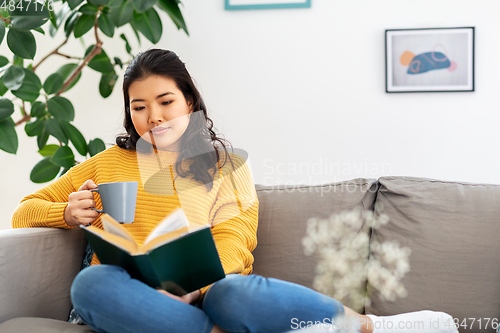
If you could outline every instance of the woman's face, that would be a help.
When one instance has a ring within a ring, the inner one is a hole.
[[[172,79],[156,75],[152,75],[144,79],[133,82],[128,89],[130,106],[130,112],[133,125],[140,136],[145,140],[160,149],[172,151],[179,151],[180,138],[188,126],[192,108],[191,104],[188,104],[183,94]]]

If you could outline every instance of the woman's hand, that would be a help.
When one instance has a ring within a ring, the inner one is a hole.
[[[91,209],[90,207],[95,207],[95,203],[93,194],[90,190],[98,187],[93,181],[89,179],[79,188],[78,192],[74,192],[70,194],[68,200],[68,204],[65,209],[64,213],[64,217],[66,222],[69,226],[86,225],[96,220],[99,213]]]
[[[163,294],[172,298],[180,301],[187,304],[192,304],[196,303],[199,299],[201,295],[201,294],[200,290],[197,290],[185,295],[179,297],[179,296],[170,293],[162,289],[157,289],[157,291]]]

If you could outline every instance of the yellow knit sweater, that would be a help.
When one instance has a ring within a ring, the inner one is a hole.
[[[69,194],[78,190],[86,180],[91,179],[97,184],[106,182],[135,181],[139,183],[134,223],[124,225],[141,245],[154,227],[177,207],[182,207],[193,228],[202,224],[211,224],[214,239],[224,270],[226,274],[234,273],[247,275],[252,272],[253,257],[251,253],[257,245],[256,235],[258,218],[258,201],[251,173],[244,159],[237,155],[230,154],[234,164],[234,170],[229,160],[215,173],[212,189],[207,192],[207,187],[200,182],[178,176],[174,168],[179,152],[159,151],[155,154],[145,154],[113,146],[69,170],[66,174],[47,186],[23,198],[12,217],[13,228],[42,227],[73,228],[64,221],[64,210],[68,203]],[[103,209],[99,196],[95,194],[96,208]],[[102,229],[100,217],[91,224]],[[163,173],[166,169],[169,177],[154,178]],[[95,254],[91,264],[99,264],[98,259]],[[201,289],[203,295],[209,286]],[[185,159],[183,166],[189,165]]]

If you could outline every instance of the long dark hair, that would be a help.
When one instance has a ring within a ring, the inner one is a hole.
[[[161,49],[150,49],[138,54],[130,63],[125,71],[123,83],[124,109],[124,126],[127,134],[116,137],[116,144],[123,149],[136,150],[138,141],[140,137],[135,129],[131,119],[130,102],[128,90],[131,84],[135,81],[145,79],[151,75],[163,76],[173,80],[178,88],[182,92],[187,103],[193,105],[193,111],[203,113],[203,117],[191,117],[189,125],[181,137],[180,146],[181,150],[176,163],[176,171],[178,175],[185,178],[192,174],[194,180],[200,181],[207,186],[207,191],[211,191],[213,178],[208,171],[212,168],[214,173],[218,171],[218,164],[221,159],[219,152],[223,150],[225,154],[224,166],[228,156],[232,164],[231,158],[228,153],[226,145],[232,147],[229,142],[215,133],[212,120],[208,117],[206,106],[201,96],[184,64],[174,52]],[[181,161],[185,159],[193,160],[187,171],[183,170]]]

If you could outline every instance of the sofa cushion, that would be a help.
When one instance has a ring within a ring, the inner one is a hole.
[[[498,240],[500,233],[500,185],[476,184],[407,177],[380,177],[376,202],[383,204],[383,210],[390,218],[389,222],[371,235],[382,241],[398,241],[400,245],[410,247],[412,252],[409,258],[411,270],[403,279],[403,283],[408,292],[408,297],[391,302],[382,301],[376,292],[372,298],[372,304],[366,308],[366,313],[385,315],[426,309],[447,312],[465,325],[459,328],[459,332],[495,332],[491,326],[493,318],[499,318],[500,310],[500,244]],[[487,319],[491,317],[488,329],[484,329]]]
[[[377,188],[376,180],[370,179],[356,179],[346,181],[322,185],[271,186],[255,185],[259,201],[259,224],[257,234],[258,244],[253,253],[255,259],[253,273],[268,277],[278,278],[303,285],[311,288],[315,274],[315,269],[318,257],[305,255],[303,250],[302,239],[306,234],[307,220],[311,217],[326,218],[333,214],[358,206],[372,210]]]
[[[53,319],[28,317],[20,317],[11,319],[0,324],[0,332],[5,333],[59,333],[92,333],[95,332],[85,325],[78,325]]]
[[[0,322],[17,317],[42,317],[63,320],[67,320],[71,305],[70,296],[70,287],[73,280],[80,268],[86,241],[82,230],[73,229],[67,230],[52,228],[23,228],[19,229],[0,230]]]

